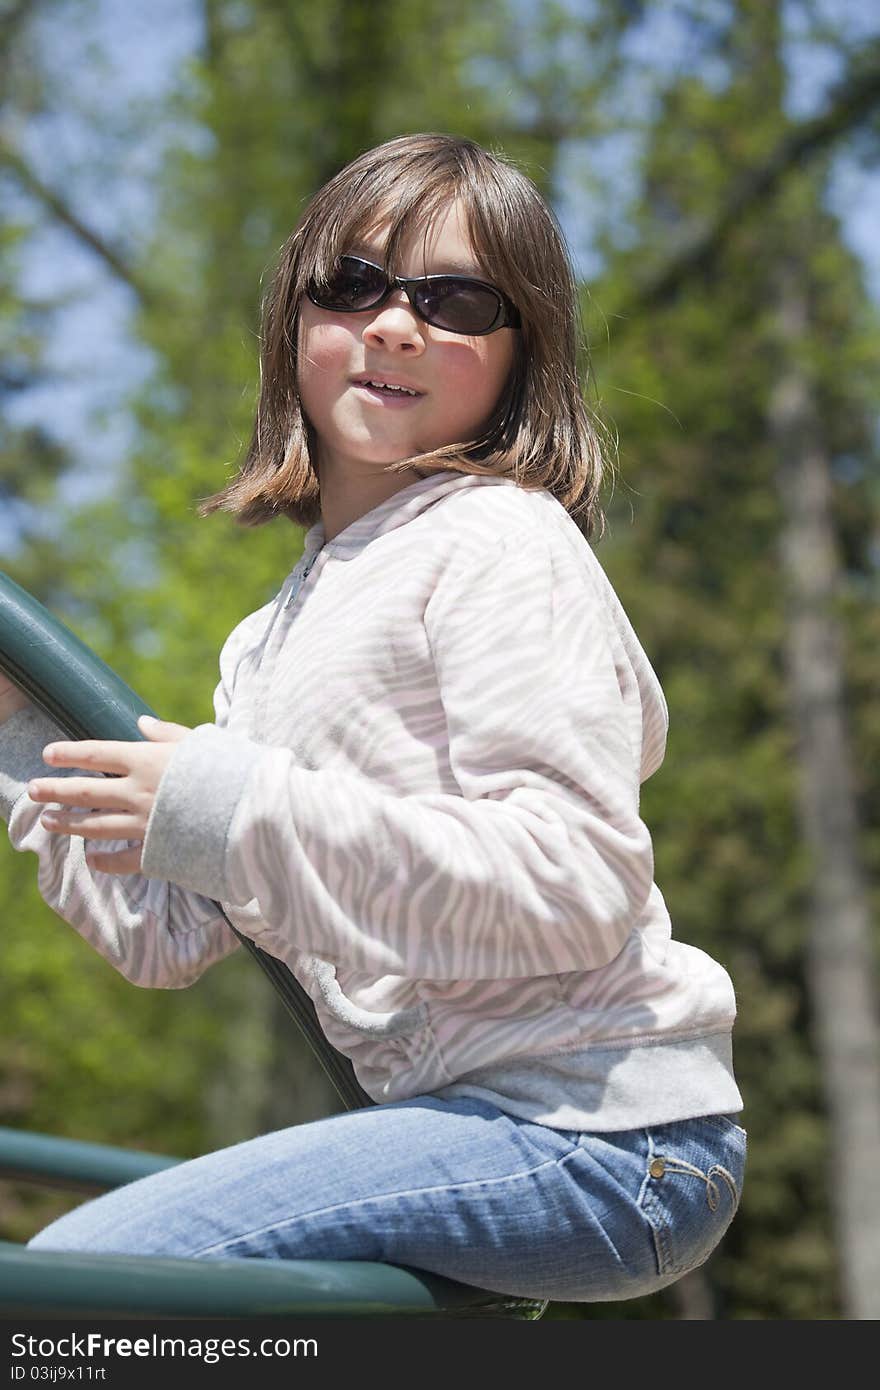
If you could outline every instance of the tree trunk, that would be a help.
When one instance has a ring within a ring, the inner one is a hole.
[[[681,1277],[672,1287],[673,1301],[677,1310],[677,1320],[714,1320],[716,1316],[715,1299],[711,1283],[706,1271],[702,1268],[698,1268]]]
[[[841,630],[833,609],[841,578],[831,505],[830,463],[801,347],[808,335],[807,291],[794,253],[778,260],[775,275],[775,322],[779,369],[769,402],[769,428],[778,453],[777,482],[783,517],[779,551],[787,604],[785,655],[791,716],[798,749],[798,812],[813,868],[807,960],[807,984],[830,1124],[830,1198],[840,1263],[842,1317],[853,1319],[880,1318],[880,1208],[872,1198],[880,1140],[880,1027],[866,879],[859,853],[859,828],[846,718]]]

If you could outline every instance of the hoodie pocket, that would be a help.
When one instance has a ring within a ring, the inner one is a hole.
[[[336,968],[332,963],[314,955],[301,962],[301,969],[310,981],[314,989],[313,998],[318,998],[332,1018],[363,1037],[378,1040],[389,1040],[411,1036],[426,1026],[428,1019],[428,1008],[425,1002],[392,1012],[377,1012],[364,1009],[353,1003],[343,991],[337,979]]]

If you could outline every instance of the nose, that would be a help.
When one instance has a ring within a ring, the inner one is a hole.
[[[424,325],[415,313],[404,291],[398,288],[377,311],[363,331],[363,339],[366,344],[379,347],[396,348],[410,355],[420,355],[425,351]]]

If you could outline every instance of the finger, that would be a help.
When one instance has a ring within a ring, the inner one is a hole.
[[[138,844],[136,847],[114,852],[106,852],[90,851],[86,856],[86,864],[93,869],[104,873],[121,875],[139,873],[141,869],[142,844]]]
[[[135,743],[115,741],[82,740],[75,742],[58,742],[47,745],[43,750],[43,761],[52,766],[56,766],[89,769],[117,774],[126,774],[130,769],[138,747]]]
[[[40,818],[41,823],[45,828],[53,833],[79,836],[87,839],[120,840],[133,839],[143,833],[144,827],[130,816],[118,815],[112,816],[104,814],[87,812],[80,815],[71,815],[47,810]]]
[[[138,727],[150,741],[161,742],[171,742],[178,741],[191,732],[190,728],[173,722],[163,721],[147,715],[143,715],[138,718]]]
[[[56,802],[62,805],[90,809],[124,809],[128,806],[131,792],[126,779],[105,779],[92,777],[82,778],[71,777],[60,779],[35,779],[28,783],[28,794],[34,802]]]

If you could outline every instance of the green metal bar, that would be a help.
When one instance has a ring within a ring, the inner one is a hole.
[[[70,738],[143,738],[136,726],[137,716],[155,712],[75,634],[5,573],[0,572],[0,667]],[[133,729],[134,733],[120,733],[121,728]]]
[[[162,1155],[0,1127],[0,1178],[37,1183],[43,1186],[92,1194],[115,1188],[176,1165],[183,1160]]]
[[[538,1318],[546,1305],[527,1300],[510,1299],[418,1271],[379,1262],[253,1259],[196,1261],[180,1259],[35,1251],[0,1242],[0,1311],[3,1317],[203,1317],[378,1316],[425,1315]]]

